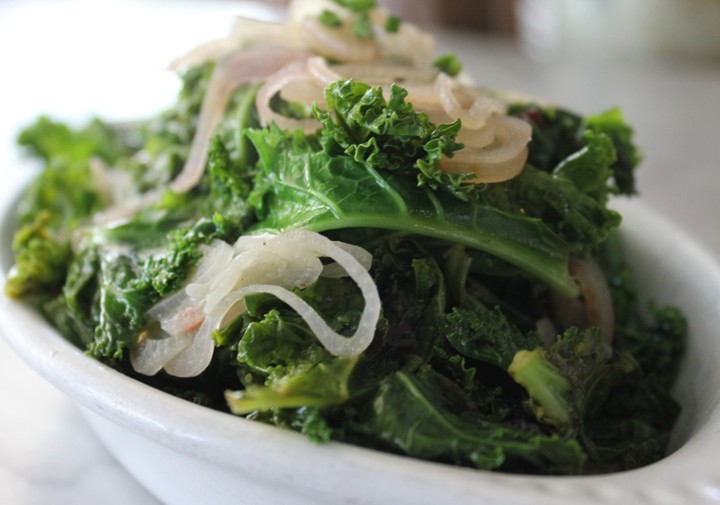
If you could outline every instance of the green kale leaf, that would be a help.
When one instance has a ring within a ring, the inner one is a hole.
[[[582,430],[584,418],[592,415],[594,409],[603,404],[611,388],[624,381],[627,376],[636,370],[637,364],[628,353],[613,351],[600,330],[594,327],[583,331],[573,327],[563,333],[549,349],[539,348],[518,351],[507,369],[511,376],[527,390],[530,398],[530,406],[539,422],[553,425],[561,434],[573,436]]]
[[[443,55],[439,57],[433,62],[433,66],[440,70],[442,72],[450,76],[454,77],[460,74],[462,70],[463,66],[455,54],[449,53]]]
[[[56,239],[47,228],[47,224],[51,219],[50,213],[44,209],[35,218],[34,222],[25,225],[15,235],[12,246],[15,257],[15,263],[8,273],[7,280],[4,288],[7,295],[13,298],[19,298],[31,295],[42,295],[47,296],[59,292],[65,280],[65,276],[71,259],[71,250],[69,244]]]
[[[259,218],[254,230],[281,230],[300,227],[316,231],[363,227],[403,231],[458,243],[490,253],[541,279],[561,292],[574,295],[577,287],[567,271],[568,245],[538,219],[508,213],[477,201],[465,202],[446,192],[435,192],[426,187],[419,189],[413,179],[402,174],[381,172],[368,164],[342,154],[334,155],[321,148],[316,138],[304,136],[300,131],[286,132],[272,126],[263,130],[249,130],[249,135],[259,154],[258,174],[250,199]]]
[[[367,436],[375,439],[387,449],[411,456],[484,469],[515,470],[534,472],[576,474],[582,471],[586,456],[578,443],[555,435],[546,435],[531,429],[520,429],[487,420],[472,414],[463,402],[463,397],[450,381],[424,366],[415,373],[396,372],[385,380],[370,404],[370,410],[356,428]]]
[[[445,316],[439,330],[457,352],[466,357],[504,369],[508,367],[517,353],[524,349],[533,349],[543,346],[539,336],[534,332],[524,334],[508,320],[498,306],[493,309],[478,309],[474,310],[455,308]]]
[[[451,124],[435,126],[425,113],[416,112],[411,104],[405,101],[407,90],[395,85],[390,86],[390,99],[386,102],[381,89],[356,81],[348,80],[333,83],[326,88],[325,92],[328,111],[324,112],[315,107],[314,114],[323,125],[321,141],[327,151],[334,154],[343,153],[357,161],[366,163],[374,169],[416,174],[420,185],[428,184],[434,187],[445,183],[458,191],[462,176],[450,176],[438,170],[438,162],[442,156],[448,156],[463,146],[454,140],[460,128],[459,120]]]

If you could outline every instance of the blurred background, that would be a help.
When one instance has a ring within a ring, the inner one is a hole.
[[[585,113],[594,113],[618,105],[634,128],[645,159],[638,172],[639,200],[676,223],[720,260],[720,234],[717,230],[720,202],[720,0],[379,0],[380,4],[437,33],[438,53],[456,52],[468,74],[485,86],[513,89]],[[16,133],[42,113],[78,125],[97,115],[112,120],[127,120],[151,115],[173,101],[179,80],[166,67],[171,60],[202,42],[226,35],[236,14],[274,20],[282,17],[286,1],[194,0],[0,0],[0,200],[5,210],[12,195],[36,170],[15,146]],[[65,398],[35,375],[0,341],[0,493],[0,503],[19,505],[157,504],[103,449]]]
[[[525,50],[538,57],[547,57],[568,51],[579,52],[592,51],[641,52],[680,56],[720,58],[720,0],[379,0],[381,4],[405,18],[424,26],[489,33],[517,39]],[[269,0],[273,5],[282,6],[287,5],[287,0]]]

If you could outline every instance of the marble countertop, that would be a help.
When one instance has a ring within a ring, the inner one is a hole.
[[[7,0],[0,4],[0,59],[3,63],[3,77],[0,81],[0,194],[8,191],[29,177],[12,142],[19,128],[43,112],[65,120],[80,121],[95,114],[118,119],[139,117],[155,111],[171,101],[178,82],[162,68],[178,53],[202,41],[226,33],[232,14],[251,12],[266,17],[274,13],[259,3],[115,0],[94,3],[89,0]],[[715,193],[720,187],[720,61],[667,59],[629,54],[580,56],[570,54],[545,60],[532,59],[508,41],[448,32],[440,37],[440,51],[456,51],[477,81],[499,87],[507,87],[563,104],[582,113],[598,112],[614,105],[622,107],[646,155],[637,178],[643,201],[678,223],[720,258],[720,234],[716,231],[720,200]],[[69,400],[29,369],[0,339],[0,463],[0,503],[20,505],[123,503],[146,505],[159,503],[128,475],[99,442]]]

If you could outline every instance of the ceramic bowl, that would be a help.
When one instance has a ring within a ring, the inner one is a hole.
[[[416,460],[339,443],[315,445],[299,434],[203,408],[143,385],[91,359],[64,340],[29,307],[4,297],[0,298],[0,330],[13,349],[40,374],[75,401],[100,439],[139,482],[165,503],[173,505],[220,504],[307,505],[340,504],[373,505],[399,503],[428,504],[598,504],[641,503],[655,505],[699,504],[720,502],[720,472],[716,464],[720,447],[720,367],[716,366],[720,357],[720,265],[681,230],[638,202],[617,202],[616,206],[625,217],[622,227],[625,247],[645,296],[661,303],[677,304],[686,312],[690,323],[689,344],[675,392],[684,409],[672,438],[670,455],[656,463],[636,470],[600,476],[568,477],[542,477],[498,474]],[[12,199],[0,209],[4,217],[0,231],[0,284],[11,265]]]

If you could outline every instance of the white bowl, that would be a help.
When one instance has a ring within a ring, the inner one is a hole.
[[[671,442],[672,453],[657,463],[633,471],[597,476],[569,477],[541,477],[498,474],[416,460],[339,443],[315,445],[300,434],[213,411],[176,398],[128,378],[90,358],[68,343],[32,309],[3,296],[0,300],[0,330],[13,349],[39,373],[76,402],[101,440],[136,479],[166,504],[340,504],[502,504],[597,504],[642,503],[656,505],[716,503],[720,500],[720,470],[716,468],[720,446],[720,367],[716,366],[720,356],[720,266],[692,240],[674,226],[637,202],[618,202],[614,205],[623,213],[625,246],[644,295],[659,302],[679,305],[687,314],[690,326],[689,348],[683,363],[675,394],[684,408]],[[0,284],[11,264],[12,205],[10,200],[1,208],[3,219],[0,230]]]

